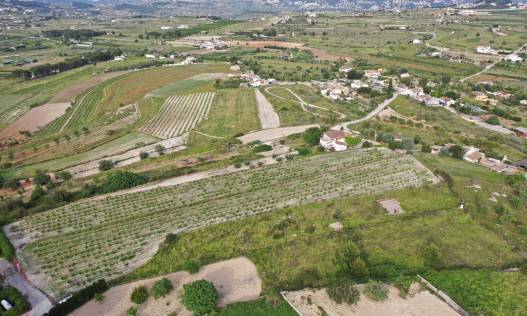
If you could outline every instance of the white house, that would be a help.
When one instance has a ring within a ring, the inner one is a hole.
[[[120,56],[115,56],[114,59],[114,61],[123,61],[127,59],[126,56],[122,55],[118,55]]]
[[[413,39],[412,44],[416,44],[417,45],[422,44],[422,41],[419,39]]]
[[[517,63],[515,62],[523,62],[523,58],[521,57],[516,54],[509,54],[503,59],[506,61]]]
[[[493,49],[489,46],[477,46],[475,50],[476,50],[476,52],[480,54],[495,55],[497,54],[497,51]]]
[[[161,28],[159,29],[164,30],[169,30],[173,28],[172,26],[161,26]]]
[[[331,130],[324,132],[319,142],[321,146],[327,150],[332,151],[338,151],[336,152],[347,150],[347,145],[345,137],[352,135],[350,132],[338,130]]]
[[[352,68],[350,67],[343,66],[339,68],[339,72],[346,73],[350,72],[351,70],[352,72]]]
[[[145,58],[157,59],[156,58],[156,56],[152,54],[145,54]]]

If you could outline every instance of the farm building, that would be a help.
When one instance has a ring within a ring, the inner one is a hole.
[[[478,163],[481,159],[485,157],[485,155],[479,151],[479,149],[472,147],[470,147],[466,152],[464,156],[463,157],[464,160],[473,163]]]
[[[338,130],[330,130],[323,133],[320,139],[320,145],[327,150],[332,151],[342,151],[347,150],[346,136],[347,137],[352,135],[350,132]]]
[[[379,200],[378,202],[385,211],[391,215],[395,215],[399,214],[404,213],[404,210],[402,209],[400,204],[398,200],[394,199],[386,199],[384,200]]]
[[[514,128],[514,131],[518,137],[527,138],[527,128],[521,127],[516,127],[518,128]]]

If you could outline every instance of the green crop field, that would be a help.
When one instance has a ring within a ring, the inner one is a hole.
[[[170,232],[178,232],[268,212],[288,206],[302,204],[347,195],[375,194],[385,191],[434,183],[437,179],[411,156],[395,154],[387,150],[381,149],[359,150],[339,154],[325,155],[204,179],[172,187],[157,188],[148,191],[77,202],[61,208],[28,217],[12,225],[8,231],[13,240],[24,236],[32,241],[22,249],[22,258],[30,272],[44,278],[51,277],[49,285],[56,295],[82,287],[100,278],[113,278],[129,270],[144,260],[145,252]]]

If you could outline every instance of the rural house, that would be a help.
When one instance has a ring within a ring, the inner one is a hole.
[[[352,135],[350,132],[338,130],[331,130],[324,132],[320,140],[320,145],[327,150],[332,151],[343,151],[347,149],[346,137]]]
[[[513,129],[515,130],[514,131],[518,137],[525,138],[527,138],[527,128],[523,127],[518,127]]]

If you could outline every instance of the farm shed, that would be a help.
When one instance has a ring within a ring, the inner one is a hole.
[[[392,215],[403,213],[404,211],[401,207],[399,201],[395,199],[387,199],[385,200],[379,200],[378,202],[381,206],[381,207],[385,209],[386,212]]]

